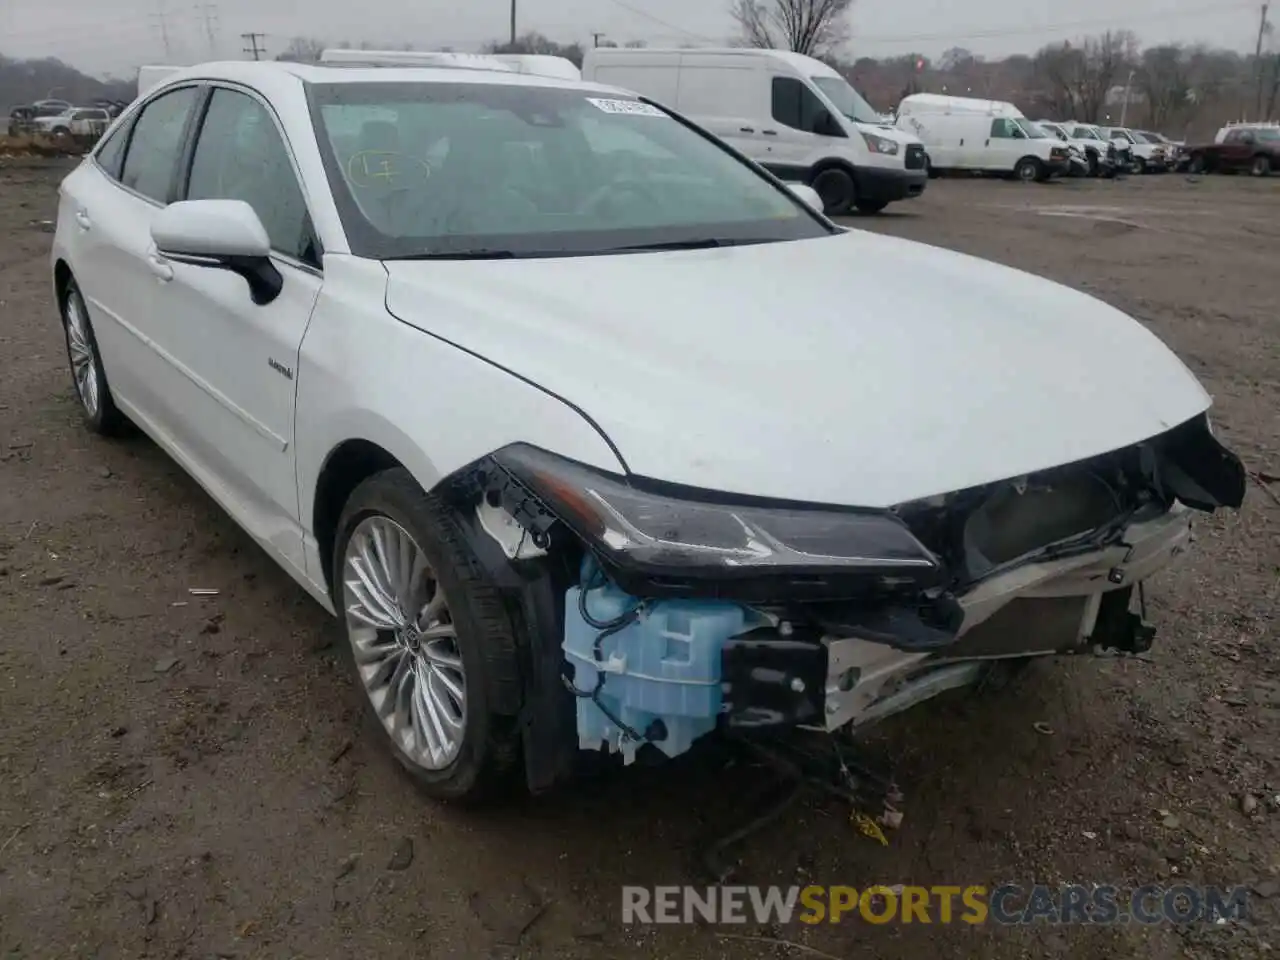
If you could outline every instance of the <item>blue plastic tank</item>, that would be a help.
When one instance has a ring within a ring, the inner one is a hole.
[[[666,735],[650,742],[672,758],[688,750],[694,740],[714,729],[721,706],[721,650],[726,640],[745,631],[761,616],[739,604],[722,601],[680,600],[639,601],[609,582],[588,590],[586,610],[596,621],[610,621],[639,606],[637,617],[624,628],[602,640],[598,663],[593,648],[600,630],[590,625],[579,612],[580,587],[569,588],[566,595],[564,653],[575,668],[574,685],[583,692],[593,690],[602,672],[605,680],[597,698],[611,714],[640,735],[659,730]],[[577,724],[580,749],[621,751],[629,764],[641,743],[628,736],[594,700],[581,696],[577,700]],[[591,569],[584,567],[584,582],[590,582]]]

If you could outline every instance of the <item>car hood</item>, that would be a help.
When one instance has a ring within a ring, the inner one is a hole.
[[[725,492],[819,503],[882,507],[1012,477],[1124,447],[1162,432],[1207,410],[1211,401],[1188,369],[1145,327],[1096,299],[1029,274],[931,246],[854,230],[820,239],[704,250],[587,257],[484,261],[388,261],[387,308],[399,319],[496,363],[579,407],[610,438],[631,472],[641,476]],[[470,416],[538,417],[532,410],[471,411]]]

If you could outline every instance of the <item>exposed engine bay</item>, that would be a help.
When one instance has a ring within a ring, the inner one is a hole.
[[[1145,621],[1144,581],[1189,547],[1193,513],[1241,505],[1247,480],[1241,462],[1215,439],[1203,415],[1144,443],[1080,462],[880,511],[760,502],[603,474],[524,445],[504,449],[456,476],[451,486],[476,550],[527,629],[528,659],[523,719],[530,787],[545,788],[569,770],[574,750],[616,752],[629,764],[650,749],[673,758],[719,727],[746,735],[795,727],[854,732],[944,691],[978,683],[995,664],[1061,654],[1134,654],[1150,649],[1156,630]]]

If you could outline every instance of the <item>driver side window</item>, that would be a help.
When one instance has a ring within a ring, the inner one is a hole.
[[[245,201],[254,209],[266,230],[273,250],[316,267],[321,265],[302,190],[287,150],[271,115],[254,97],[232,90],[217,87],[213,92],[194,151],[186,199],[232,199]]]
[[[773,77],[772,82],[772,116],[774,120],[791,128],[813,133],[818,119],[828,112],[813,91],[798,79],[787,77]]]
[[[1021,137],[1021,132],[1011,120],[1006,118],[993,119],[990,136],[993,138],[1012,139]]]

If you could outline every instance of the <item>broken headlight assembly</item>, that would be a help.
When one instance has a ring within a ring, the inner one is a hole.
[[[919,591],[937,585],[944,579],[943,565],[897,517],[881,512],[736,501],[704,490],[693,493],[610,475],[524,444],[499,450],[492,458],[596,554],[619,583],[648,586],[647,592],[722,594],[711,582],[766,597],[777,589],[779,577],[789,582],[786,594]]]

